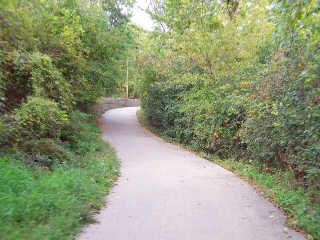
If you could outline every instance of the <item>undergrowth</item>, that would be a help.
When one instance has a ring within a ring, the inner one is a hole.
[[[29,156],[20,150],[0,155],[0,225],[1,239],[6,240],[26,239],[31,240],[56,240],[73,239],[83,224],[93,221],[91,212],[101,207],[104,202],[104,196],[109,190],[119,171],[119,165],[114,152],[109,145],[101,140],[99,130],[95,122],[82,114],[78,114],[73,125],[78,127],[80,131],[69,136],[74,140],[57,143],[69,154],[70,158],[68,162],[52,166],[51,168],[31,164],[25,159]]]
[[[235,173],[247,180],[260,190],[269,199],[283,211],[288,215],[287,222],[288,226],[305,231],[308,239],[320,239],[320,203],[313,200],[320,197],[315,195],[320,193],[316,191],[305,191],[303,187],[296,181],[292,173],[288,171],[272,170],[268,171],[260,166],[247,162],[240,161],[233,158],[228,158],[222,159],[213,154],[210,154],[196,150],[193,145],[184,145],[182,146],[189,150],[194,151],[202,157],[214,162]],[[141,110],[137,114],[140,124],[158,136],[166,140],[166,141],[181,145],[178,141],[165,135],[160,129],[152,125],[145,116]]]

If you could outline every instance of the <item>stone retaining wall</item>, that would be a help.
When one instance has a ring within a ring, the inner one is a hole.
[[[91,111],[93,111],[99,114],[100,115],[107,111],[111,109],[117,108],[130,107],[135,107],[139,106],[139,100],[137,99],[118,98],[117,98],[103,98],[101,103],[94,105],[91,107]]]

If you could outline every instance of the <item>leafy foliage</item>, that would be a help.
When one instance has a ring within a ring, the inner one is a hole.
[[[191,75],[189,74],[183,77],[188,78],[189,82],[180,79],[179,83],[173,82],[166,86],[157,84],[151,85],[143,102],[142,106],[145,110],[145,114],[153,124],[155,126],[163,130],[167,136],[177,139],[181,143],[194,145],[198,149],[213,153],[217,153],[224,157],[236,155],[241,147],[241,143],[239,137],[239,130],[246,118],[245,101],[237,96],[228,95],[230,89],[226,89],[218,91],[213,91],[205,87],[208,78],[198,75]]]
[[[68,165],[73,158],[72,154],[52,139],[48,138],[42,138],[38,140],[34,140],[26,141],[20,148],[26,155],[24,161],[26,163],[30,163],[30,164],[42,167],[46,167],[51,169],[55,166],[64,165]]]
[[[309,195],[310,205],[314,204],[314,209],[319,209],[320,129],[319,101],[320,91],[319,39],[320,7],[318,0],[277,1],[195,1],[153,0],[150,9],[151,16],[158,22],[158,30],[141,39],[144,46],[143,51],[137,53],[136,59],[142,79],[139,86],[143,110],[147,118],[168,137],[210,154],[214,153],[223,158],[232,156],[245,164],[250,164],[265,172],[290,171],[299,186]],[[298,217],[297,224],[319,239],[317,225],[314,220],[308,220]],[[314,210],[304,208],[301,215]]]
[[[58,103],[60,103],[60,107],[66,109],[71,109],[72,105],[73,95],[71,91],[71,86],[68,82],[64,81],[62,74],[55,68],[50,57],[37,52],[30,55],[30,65],[31,73],[30,79],[34,95],[39,96],[46,97],[51,99]]]
[[[130,7],[132,1],[104,1],[100,4],[95,1],[88,2],[83,0],[71,1],[42,1],[38,0],[28,1],[17,1],[7,0],[0,4],[1,17],[1,35],[0,39],[1,59],[0,63],[1,75],[1,87],[2,103],[9,109],[16,108],[28,95],[37,94],[45,95],[62,104],[64,108],[69,108],[75,105],[83,105],[94,103],[100,96],[114,92],[116,83],[122,75],[119,65],[127,52],[127,45],[134,41],[130,36],[131,29],[126,27],[128,20],[121,10],[125,6]]]
[[[25,155],[16,153],[0,158],[0,230],[3,234],[2,239],[42,239],[46,237],[50,239],[67,239],[74,238],[83,224],[92,221],[91,210],[100,208],[104,202],[104,196],[109,190],[113,181],[118,176],[119,165],[114,152],[108,145],[100,139],[99,129],[93,121],[88,121],[88,115],[84,123],[83,118],[77,118],[86,130],[77,134],[82,137],[78,140],[79,148],[86,146],[89,151],[84,152],[80,151],[72,155],[73,161],[62,165],[65,167],[53,166],[50,172],[44,164],[38,167],[22,164],[26,160]],[[66,146],[59,145],[57,152],[58,143],[49,138],[28,142],[25,150],[35,152],[41,151],[41,159],[51,160],[56,159],[67,162],[68,158],[66,153],[75,152],[75,148],[71,149]],[[42,164],[47,162],[37,162]]]
[[[319,15],[316,1],[298,1],[294,4],[289,4],[284,1],[270,6],[267,1],[252,2],[242,1],[233,1],[226,3],[209,3],[203,4],[192,1],[177,2],[169,0],[165,1],[153,1],[153,16],[166,31],[149,36],[151,44],[157,43],[161,45],[160,49],[145,49],[152,53],[141,70],[144,75],[144,80],[140,88],[145,112],[152,122],[170,133],[171,137],[177,138],[182,142],[195,144],[200,149],[210,152],[217,152],[221,156],[245,156],[272,168],[290,168],[294,173],[298,180],[310,186],[316,183],[308,172],[316,172],[319,167],[319,117],[318,112],[319,80],[319,42],[315,39],[319,36],[318,25]],[[184,138],[179,132],[188,132]],[[214,26],[209,23],[209,19],[215,22]],[[182,11],[175,11],[179,5]],[[184,86],[174,90],[178,86]]]
[[[81,225],[91,220],[90,210],[99,208],[103,202],[103,195],[107,192],[118,172],[118,163],[112,150],[99,137],[98,127],[92,121],[95,116],[90,116],[78,110],[85,111],[102,96],[116,92],[123,74],[121,67],[127,54],[128,45],[133,42],[128,24],[128,17],[123,10],[132,6],[132,0],[106,0],[102,1],[70,0],[53,1],[49,0],[2,0],[0,4],[0,217],[0,230],[4,239],[69,239],[74,237]]]
[[[16,110],[14,116],[15,120],[14,124],[16,132],[17,130],[18,141],[22,141],[27,139],[38,138],[45,138],[49,137],[54,138],[59,138],[61,135],[61,130],[69,120],[66,112],[59,109],[58,105],[54,102],[50,100],[38,97],[30,97],[27,103],[23,104],[20,108]]]
[[[128,16],[122,12],[124,8],[130,9],[133,1],[127,0],[88,1],[80,0],[45,1],[39,0],[24,0],[20,1],[6,0],[0,2],[0,77],[0,104],[1,134],[0,146],[8,146],[21,145],[23,141],[31,141],[35,142],[50,138],[64,142],[68,140],[66,136],[70,128],[69,119],[78,108],[85,111],[103,95],[114,93],[117,89],[119,80],[123,74],[120,67],[127,54],[128,45],[134,41],[131,35],[132,28],[128,27]]]

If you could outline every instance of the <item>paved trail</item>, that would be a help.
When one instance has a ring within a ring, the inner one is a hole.
[[[115,148],[122,163],[120,179],[107,199],[107,205],[97,217],[98,223],[90,225],[84,229],[78,240],[284,240],[288,239],[292,240],[305,239],[302,235],[286,228],[284,224],[285,218],[279,210],[261,196],[248,184],[230,172],[214,164],[176,146],[165,142],[149,133],[138,124],[136,117],[137,108],[124,108],[107,111],[103,116],[103,137]]]

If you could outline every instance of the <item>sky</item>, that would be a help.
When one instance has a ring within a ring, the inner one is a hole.
[[[149,0],[136,0],[136,2],[135,6],[133,10],[133,15],[131,19],[133,22],[145,29],[151,31],[154,29],[154,25],[152,20],[149,15],[146,12],[142,11],[147,9]],[[144,9],[142,10],[140,9]]]

